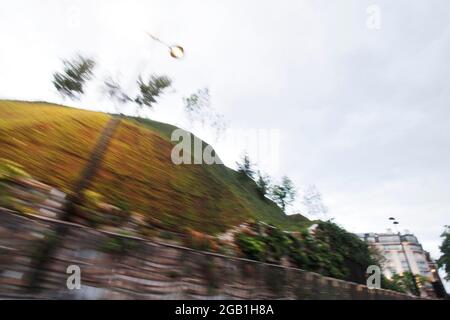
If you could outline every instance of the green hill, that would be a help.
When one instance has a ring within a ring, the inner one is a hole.
[[[100,168],[89,189],[101,194],[107,202],[132,211],[136,211],[158,220],[170,230],[181,230],[188,228],[212,234],[224,231],[249,219],[260,220],[290,230],[298,230],[311,222],[299,215],[287,216],[272,202],[259,196],[254,182],[248,179],[244,179],[235,171],[223,165],[176,165],[172,163],[170,155],[174,144],[170,139],[170,135],[176,127],[151,120],[128,117],[123,120],[114,135]],[[23,166],[25,170],[38,180],[68,192],[72,189],[80,172],[87,162],[101,131],[111,116],[104,113],[82,110],[43,102],[25,102],[0,100],[0,158],[11,160]]]

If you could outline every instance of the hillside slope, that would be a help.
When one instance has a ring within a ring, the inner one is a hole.
[[[108,202],[131,211],[137,211],[161,221],[170,230],[182,230],[187,227],[211,234],[221,232],[250,218],[260,220],[277,225],[285,229],[297,230],[310,222],[301,216],[287,216],[272,202],[259,196],[253,181],[241,178],[237,172],[222,165],[176,165],[172,163],[170,155],[174,142],[170,141],[171,132],[177,127],[153,121],[135,118],[128,118],[122,121],[112,140],[100,169],[93,181],[90,189],[104,196]],[[71,108],[48,103],[11,101],[0,100],[0,158],[4,158],[20,163],[34,178],[68,192],[72,189],[79,173],[86,164],[92,149],[101,131],[111,116],[107,114]]]

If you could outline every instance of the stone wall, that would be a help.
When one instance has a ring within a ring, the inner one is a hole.
[[[321,276],[311,272],[211,253],[196,251],[188,248],[105,232],[74,224],[68,224],[67,233],[59,240],[57,249],[53,252],[44,267],[43,276],[38,284],[38,291],[30,292],[29,280],[34,270],[34,262],[42,251],[42,245],[53,236],[54,227],[62,222],[48,218],[36,216],[23,216],[0,208],[0,298],[89,299],[409,299],[413,297],[385,290],[370,290],[364,286]],[[66,281],[69,276],[66,272],[68,265],[78,265],[81,269],[81,290],[67,290]]]

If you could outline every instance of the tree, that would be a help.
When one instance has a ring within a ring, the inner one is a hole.
[[[163,76],[151,75],[148,80],[144,81],[140,75],[137,82],[139,88],[139,92],[134,101],[138,106],[138,110],[146,106],[152,110],[154,104],[157,102],[156,98],[160,96],[167,88],[171,86],[171,80],[167,76]]]
[[[247,177],[253,179],[255,173],[253,167],[253,165],[250,160],[248,155],[245,153],[242,158],[242,162],[241,163],[237,162],[238,172]]]
[[[272,189],[271,195],[273,200],[279,205],[283,212],[285,212],[286,206],[290,205],[295,199],[296,193],[295,188],[292,181],[286,176],[282,176],[282,180],[280,185],[275,185]]]
[[[397,292],[406,293],[404,288],[403,287],[399,285],[399,283],[391,279],[385,278],[387,277],[382,274],[381,275],[381,288],[388,290],[397,291]]]
[[[204,126],[205,121],[205,111],[209,111],[211,104],[210,99],[209,88],[203,88],[205,89],[200,89],[193,93],[188,97],[183,99],[184,105],[184,109],[187,114],[189,120],[192,122],[199,119]]]
[[[193,93],[188,97],[183,98],[184,110],[190,123],[195,123],[193,122],[199,121],[203,128],[207,122],[210,127],[215,130],[216,140],[220,137],[221,133],[226,130],[226,124],[224,120],[224,116],[216,112],[211,106],[211,99],[210,94],[208,88],[198,89],[195,93]]]
[[[412,272],[406,271],[408,272],[404,272],[400,275],[401,274],[394,274],[391,280],[393,281],[394,285],[403,289],[404,291],[409,292],[417,296],[420,296],[420,292],[418,292],[418,288],[419,288],[425,284],[428,280],[424,277],[420,275],[411,273]]]
[[[171,80],[166,76],[151,75],[147,81],[144,81],[140,75],[137,81],[139,91],[135,98],[133,98],[122,89],[122,87],[118,81],[110,77],[104,80],[104,90],[108,98],[116,103],[116,111],[119,112],[117,104],[122,105],[131,102],[135,103],[137,107],[136,111],[139,116],[139,111],[145,107],[152,109],[155,103],[157,103],[157,97],[161,96],[166,89],[171,86]]]
[[[368,249],[371,257],[382,270],[384,269],[388,261],[381,251],[374,245],[373,245],[369,243],[368,245]]]
[[[264,198],[268,193],[270,189],[271,180],[269,176],[265,174],[263,174],[258,170],[257,174],[257,178],[256,183],[258,190],[262,198]]]
[[[450,280],[450,234],[447,229],[446,231],[440,236],[444,238],[442,243],[440,247],[439,248],[442,253],[442,256],[438,259],[437,263],[439,268],[444,268],[446,275],[445,279],[448,281]],[[445,227],[448,229],[448,226]]]
[[[305,191],[304,191],[302,203],[306,208],[308,214],[314,217],[326,219],[326,215],[328,211],[327,207],[324,205],[321,193],[318,190],[315,185],[312,185],[307,187]]]
[[[127,103],[133,101],[133,100],[129,95],[125,93],[122,87],[118,81],[110,77],[105,80],[104,81],[104,90],[106,94],[106,96],[116,104],[116,110],[119,114],[120,110],[118,106],[118,105],[122,105]]]
[[[95,66],[95,61],[80,55],[75,58],[71,60],[63,60],[64,70],[61,72],[57,72],[53,74],[53,79],[52,83],[58,91],[63,97],[68,97],[72,99],[79,99],[82,94],[84,94],[84,88],[86,81],[90,80],[93,74],[93,70]]]

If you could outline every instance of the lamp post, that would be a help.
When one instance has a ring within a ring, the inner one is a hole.
[[[153,40],[161,44],[169,49],[169,52],[172,57],[176,59],[180,59],[184,57],[184,48],[179,45],[169,45],[161,40],[157,37],[147,32],[145,33]]]
[[[400,244],[402,249],[402,253],[404,254],[409,272],[411,273],[413,280],[414,286],[418,295],[420,296],[420,289],[417,283],[417,280],[415,275],[412,270],[410,262],[403,243],[401,234],[396,227],[397,231],[397,233],[400,240]],[[395,226],[399,225],[399,223],[394,217],[390,217],[389,220],[392,221],[393,225]]]

